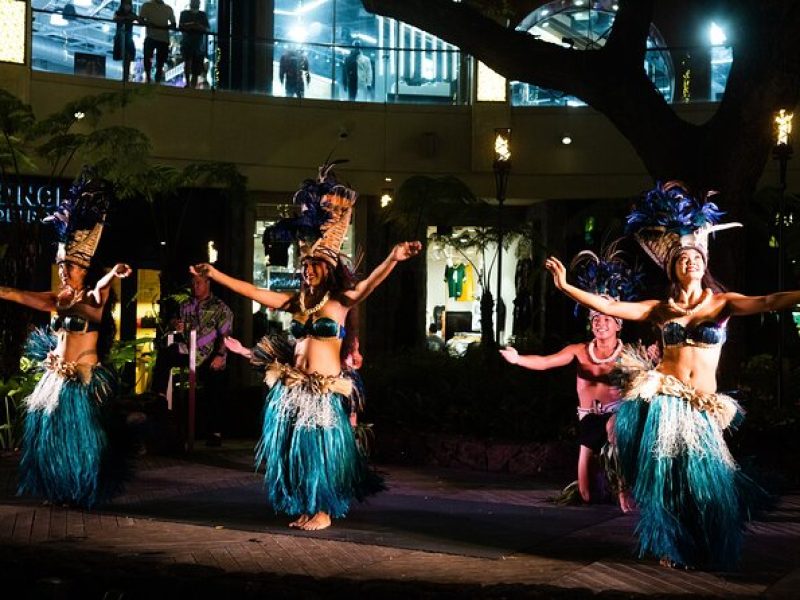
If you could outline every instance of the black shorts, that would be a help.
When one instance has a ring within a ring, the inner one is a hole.
[[[589,413],[579,420],[579,443],[591,450],[595,453],[599,453],[602,448],[608,441],[606,425],[608,421],[613,415],[613,413],[597,414]]]

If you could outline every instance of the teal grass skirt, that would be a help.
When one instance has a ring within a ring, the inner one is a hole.
[[[85,383],[78,377],[66,377],[54,370],[46,369],[32,394],[26,400],[27,411],[25,419],[18,494],[42,497],[53,503],[74,505],[89,508],[104,502],[120,489],[126,472],[124,456],[115,449],[109,437],[106,403],[113,393],[114,381],[112,372],[97,364]],[[37,331],[32,335],[39,338],[29,340],[27,353],[30,358],[42,360],[41,345],[49,342],[46,332]]]
[[[383,482],[379,476],[369,469],[366,458],[357,445],[353,430],[349,422],[350,400],[341,394],[315,392],[309,381],[289,386],[278,380],[267,393],[263,416],[262,434],[256,449],[255,467],[265,466],[266,501],[278,512],[295,515],[325,512],[335,518],[345,516],[353,499],[361,500],[367,495],[383,489]]]
[[[627,486],[631,488],[641,514],[637,528],[640,556],[651,555],[686,566],[728,570],[735,567],[739,559],[744,529],[754,506],[762,503],[766,495],[752,480],[742,473],[729,452],[719,422],[705,411],[699,411],[679,396],[655,394],[647,401],[640,398],[626,399],[619,411],[616,420],[616,436],[622,473]]]

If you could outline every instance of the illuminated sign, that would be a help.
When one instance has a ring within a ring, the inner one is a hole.
[[[28,181],[15,185],[0,180],[0,224],[17,222],[30,223],[39,221],[52,212],[66,194],[68,189],[68,184],[60,184],[32,183]]]

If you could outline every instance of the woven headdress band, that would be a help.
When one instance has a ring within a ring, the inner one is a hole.
[[[684,249],[694,249],[701,253],[708,264],[708,237],[713,232],[741,226],[740,223],[718,224],[724,213],[718,209],[717,205],[709,200],[717,192],[708,192],[702,200],[693,197],[681,182],[670,181],[663,184],[657,183],[655,188],[643,194],[627,218],[626,232],[633,235],[645,252],[671,277],[670,266],[675,257]]]
[[[294,195],[293,200],[294,215],[281,219],[265,233],[265,242],[298,242],[301,259],[312,258],[322,260],[334,267],[340,262],[341,249],[351,220],[353,206],[358,196],[356,191],[338,183],[333,173],[333,166],[346,161],[335,161],[321,166],[316,180],[308,178]]]
[[[110,183],[101,179],[94,178],[90,169],[85,169],[71,187],[66,197],[51,215],[45,218],[43,222],[55,225],[58,237],[57,262],[68,262],[84,268],[88,268],[98,247],[112,193]]]
[[[301,258],[312,258],[324,260],[332,266],[337,264],[343,243],[351,220],[352,208],[358,196],[356,191],[341,185],[336,185],[326,194],[322,198],[320,202],[321,209],[329,216],[320,226],[321,237],[309,245],[301,242],[300,249]]]

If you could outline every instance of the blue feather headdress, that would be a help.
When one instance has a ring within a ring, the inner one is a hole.
[[[66,196],[51,215],[43,219],[44,223],[52,224],[55,228],[58,241],[56,262],[69,262],[84,268],[88,268],[98,246],[104,225],[107,211],[113,194],[110,182],[97,178],[91,168],[85,168],[69,189]]]
[[[708,237],[710,233],[742,225],[738,223],[719,224],[720,220],[724,214],[715,203],[709,200],[716,192],[708,192],[702,200],[691,195],[683,183],[676,181],[671,181],[664,183],[658,182],[655,188],[644,193],[627,218],[626,233],[633,235],[648,255],[667,272],[672,259],[681,249],[692,248],[700,251],[707,263],[708,251]]]
[[[616,240],[602,249],[599,255],[589,250],[585,250],[577,254],[570,264],[570,270],[575,273],[577,285],[584,290],[616,300],[631,301],[638,299],[644,283],[644,272],[638,264],[631,265],[624,259],[624,252],[616,248],[621,240]],[[596,315],[596,311],[590,311],[590,319]]]
[[[339,259],[339,255],[346,231],[349,224],[353,206],[358,196],[357,192],[338,183],[332,169],[347,160],[339,160],[326,163],[319,168],[317,180],[307,178],[293,197],[292,208],[294,215],[280,220],[272,227],[265,230],[263,241],[265,245],[269,242],[299,242],[301,256],[318,258],[335,266]]]

